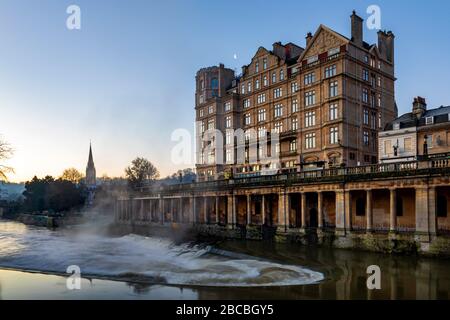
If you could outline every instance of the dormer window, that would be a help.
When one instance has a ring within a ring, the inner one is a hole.
[[[333,48],[332,50],[331,48],[328,52],[328,56],[332,56],[339,53],[340,52],[340,48]]]
[[[317,61],[318,61],[318,55],[314,55],[316,56],[309,57],[307,60],[307,62],[308,64],[313,63]]]
[[[263,68],[264,70],[267,69],[267,58],[264,58],[263,61]]]
[[[400,123],[394,123],[393,126],[394,131],[395,130],[399,130],[400,128]]]
[[[434,123],[434,117],[432,116],[430,117],[426,117],[425,122],[426,125],[430,125]]]
[[[258,73],[259,71],[259,62],[256,62],[255,65],[255,72]]]

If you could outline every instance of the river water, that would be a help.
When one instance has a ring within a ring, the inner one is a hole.
[[[198,243],[175,243],[166,238],[131,235],[111,237],[98,232],[95,228],[81,228],[53,230],[0,220],[0,294],[1,298],[47,299],[274,299],[450,299],[450,260],[419,259],[415,257],[391,256],[361,252],[250,241],[226,241],[214,244]],[[68,290],[66,286],[66,268],[72,265],[79,266],[83,278],[81,290]],[[371,265],[378,265],[381,270],[381,290],[368,290],[366,284],[367,277],[366,268]]]

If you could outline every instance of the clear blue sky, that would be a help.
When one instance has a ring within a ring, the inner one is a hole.
[[[450,25],[448,21],[450,6],[448,1],[267,1],[205,1],[181,0],[177,1],[59,0],[0,0],[0,134],[14,146],[16,153],[9,163],[15,167],[17,173],[10,180],[19,181],[46,174],[59,175],[64,168],[74,166],[84,171],[87,160],[89,140],[93,140],[93,150],[98,174],[122,175],[124,167],[137,155],[147,157],[159,167],[163,176],[187,166],[176,166],[170,163],[171,132],[178,127],[193,130],[194,112],[194,77],[197,69],[222,62],[238,70],[251,59],[259,46],[270,48],[274,41],[293,42],[303,46],[306,32],[314,32],[321,23],[349,37],[350,15],[353,8],[366,19],[366,8],[372,4],[380,5],[382,12],[382,28],[393,31],[396,36],[396,97],[400,113],[409,111],[413,96],[420,95],[426,97],[430,106],[450,105],[449,77],[450,73]],[[81,31],[69,31],[66,27],[66,8],[71,4],[79,5],[82,13]],[[365,28],[365,41],[376,42],[376,32]]]

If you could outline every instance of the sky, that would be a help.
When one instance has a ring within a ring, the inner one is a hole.
[[[174,164],[171,160],[171,151],[176,142],[171,140],[172,131],[179,128],[194,131],[194,111],[195,73],[200,68],[221,63],[240,72],[241,66],[249,63],[260,45],[270,49],[274,41],[293,42],[304,47],[306,32],[315,32],[321,23],[349,37],[350,33],[350,14],[354,8],[364,20],[370,15],[365,12],[370,4],[381,8],[381,28],[395,33],[396,85],[396,99],[400,114],[410,111],[413,96],[425,96],[430,108],[450,104],[449,76],[450,66],[450,25],[448,21],[450,1],[384,1],[370,0],[317,1],[195,0],[162,1],[148,0],[39,0],[0,0],[0,134],[16,151],[7,164],[15,168],[15,174],[9,174],[10,181],[26,181],[36,175],[40,177],[47,175],[59,176],[65,168],[74,167],[84,172],[88,158],[89,141],[92,145],[97,175],[122,176],[125,167],[137,156],[146,157],[155,164],[163,177],[194,164]],[[67,6],[77,4],[81,10],[81,30],[69,30],[66,26]],[[364,28],[364,38],[369,43],[376,43],[376,31]]]

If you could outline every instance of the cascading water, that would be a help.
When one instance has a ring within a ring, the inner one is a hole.
[[[207,286],[279,286],[312,284],[324,279],[323,274],[298,266],[280,264],[251,257],[230,254],[220,255],[220,251],[204,246],[184,244],[176,245],[168,239],[130,235],[114,238],[87,232],[76,232],[69,230],[52,231],[47,229],[26,226],[13,222],[0,221],[0,267],[59,273],[65,273],[67,267],[71,265],[79,266],[83,275],[144,281],[151,283],[164,283],[172,285]]]

